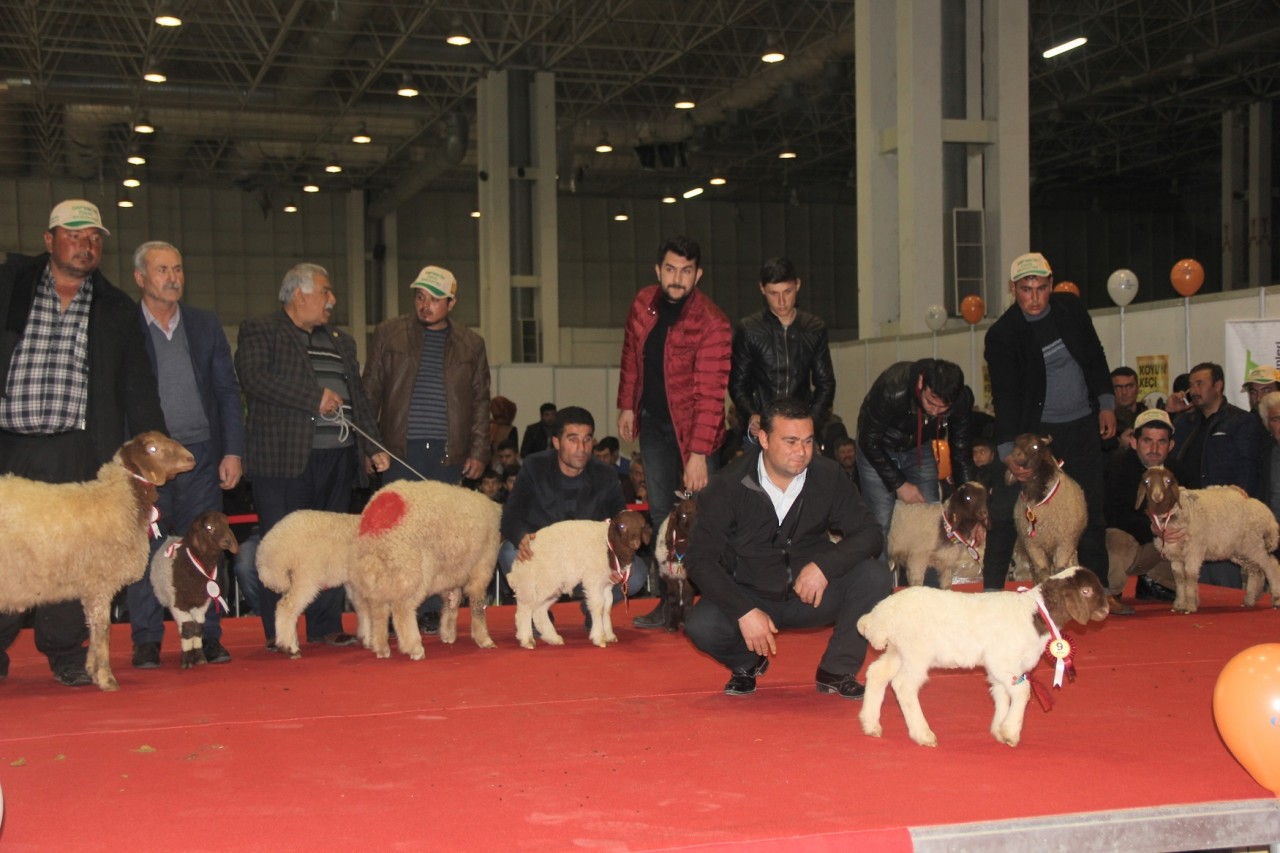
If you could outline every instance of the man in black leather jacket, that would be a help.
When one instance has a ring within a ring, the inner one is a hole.
[[[758,430],[761,410],[774,399],[793,398],[808,404],[815,425],[820,431],[833,402],[836,385],[824,321],[814,315],[796,308],[796,298],[802,282],[793,263],[786,258],[778,257],[766,262],[761,270],[760,289],[766,301],[766,308],[739,321],[734,330],[729,394],[752,440]]]
[[[863,456],[858,468],[862,493],[887,535],[896,502],[935,503],[939,500],[938,471],[931,441],[948,438],[953,480],[958,483],[972,479],[974,472],[970,447],[973,394],[964,384],[963,370],[952,362],[930,359],[892,364],[876,379],[861,405],[857,428],[858,451]]]

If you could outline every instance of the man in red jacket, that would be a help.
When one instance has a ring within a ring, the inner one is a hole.
[[[699,244],[686,236],[670,238],[659,247],[655,269],[659,283],[642,289],[634,299],[626,325],[618,395],[618,432],[625,441],[639,440],[645,470],[652,526],[656,531],[673,506],[677,489],[696,493],[705,486],[724,438],[724,402],[730,366],[732,341],[729,320],[710,298],[697,289],[702,273]],[[665,596],[651,614],[632,620],[637,628],[657,628],[665,625],[668,603]]]

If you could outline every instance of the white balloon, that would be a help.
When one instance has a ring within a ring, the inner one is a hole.
[[[1108,292],[1114,303],[1120,307],[1124,307],[1131,303],[1136,296],[1138,288],[1138,277],[1130,270],[1121,268],[1114,271],[1109,277],[1107,283]]]
[[[927,326],[933,331],[937,332],[945,326],[947,319],[947,314],[944,307],[937,304],[932,304],[926,310],[926,314],[925,318]]]

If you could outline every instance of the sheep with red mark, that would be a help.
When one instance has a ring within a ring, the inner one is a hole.
[[[413,660],[422,660],[424,653],[415,613],[417,606],[430,595],[440,594],[444,599],[439,632],[442,643],[456,642],[458,606],[464,593],[470,602],[472,640],[482,648],[495,648],[487,627],[485,607],[500,544],[499,529],[501,505],[477,492],[438,482],[398,481],[379,490],[364,509],[357,530],[348,586],[368,613],[368,646],[380,658],[389,657],[388,616],[393,620],[399,649]]]
[[[927,568],[931,566],[938,572],[941,589],[951,589],[953,573],[969,565],[981,570],[985,545],[985,533],[990,527],[987,488],[979,482],[967,482],[958,487],[941,507],[937,504],[914,504],[899,502],[895,507],[887,542],[886,554],[890,563],[899,568],[904,568],[909,586],[923,585]]]
[[[238,544],[225,515],[216,511],[207,511],[195,517],[183,538],[169,536],[151,559],[150,580],[158,602],[169,610],[179,631],[182,651],[180,668],[185,669],[206,663],[203,647],[203,628],[210,601],[226,610],[227,604],[215,579],[222,552],[238,553]]]
[[[0,479],[0,611],[22,611],[37,605],[79,599],[83,604],[90,633],[86,670],[99,688],[107,691],[119,689],[109,663],[109,620],[111,599],[123,587],[140,579],[146,570],[149,553],[149,533],[155,517],[156,488],[181,473],[194,469],[195,457],[180,444],[158,432],[143,432],[124,444],[91,482],[48,484],[8,474]]]
[[[262,584],[283,595],[277,605],[274,625],[276,648],[294,660],[301,656],[297,629],[299,616],[323,590],[345,585],[358,619],[357,637],[368,646],[367,611],[348,583],[360,516],[352,514],[312,510],[297,510],[284,517],[263,538],[256,554],[256,567]]]

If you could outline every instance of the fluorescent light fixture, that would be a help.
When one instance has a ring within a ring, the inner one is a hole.
[[[137,152],[131,152],[126,159],[130,165],[141,166],[146,164],[146,157]]]
[[[477,209],[478,210],[471,210],[470,217],[474,219],[478,219],[481,218],[481,211]]]
[[[116,205],[120,208],[130,208],[134,207],[134,202],[126,195],[119,199]]]
[[[122,185],[128,188],[135,188],[141,185],[140,180],[133,176],[128,176],[122,181]]]
[[[1043,52],[1043,58],[1049,59],[1082,46],[1087,43],[1087,37],[1078,37],[1051,48]]]
[[[143,79],[147,82],[157,84],[159,84],[167,82],[167,76],[161,71],[157,69],[152,69],[143,74]]]
[[[284,205],[283,210],[285,213],[292,214],[298,212],[298,208],[297,205],[290,202]]]
[[[602,136],[600,140],[596,145],[594,150],[598,153],[610,153],[614,150],[608,139],[606,131]]]
[[[629,220],[629,217],[626,212],[622,210],[618,210],[613,216],[613,220],[617,222],[625,222]]]
[[[143,112],[133,126],[134,132],[142,134],[151,134],[155,132],[155,127],[149,121],[147,114]]]
[[[366,126],[362,121],[355,133],[351,138],[351,142],[358,144],[368,144],[372,142],[372,137],[367,133]]]
[[[673,105],[675,109],[682,110],[693,110],[696,106],[695,101],[682,92]]]
[[[796,159],[797,155],[796,151],[789,144],[784,142],[783,146],[778,155],[778,159]]]
[[[724,176],[717,173],[709,179],[708,183],[713,186],[722,186],[727,184],[727,180]]]
[[[785,54],[776,50],[769,50],[761,56],[761,60],[771,64],[783,61],[785,60]]]
[[[173,8],[173,4],[166,0],[162,0],[158,5],[154,21],[158,26],[170,28],[177,27],[183,25],[183,20],[178,16]]]
[[[407,73],[402,76],[400,84],[396,91],[397,95],[407,98],[413,98],[419,95],[420,91],[414,84],[411,76]]]
[[[307,193],[317,193],[320,191],[320,187],[313,183],[308,183],[303,186],[303,191]]]
[[[665,204],[674,204],[679,200],[673,195],[668,193],[662,197],[661,201]]]
[[[701,186],[689,189],[682,194],[682,197],[686,199],[690,199],[700,195],[705,191]]]
[[[471,44],[472,38],[464,28],[460,17],[455,15],[452,19],[448,33],[445,40],[449,44],[455,46],[465,46]]]
[[[337,163],[335,159],[331,157],[329,161],[324,168],[325,172],[332,174],[337,174],[343,172],[343,167]]]

